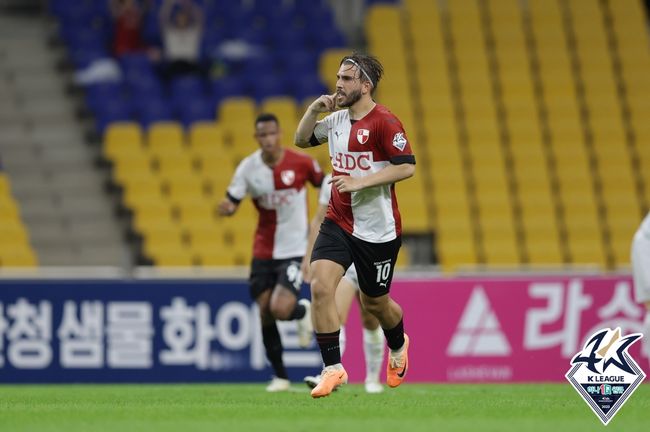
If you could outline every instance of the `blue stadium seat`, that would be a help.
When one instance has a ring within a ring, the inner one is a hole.
[[[303,101],[307,97],[317,96],[330,93],[326,86],[321,82],[319,78],[309,75],[311,76],[293,77],[292,79],[292,83],[291,87],[293,91],[292,97],[293,96],[299,101]]]
[[[264,73],[259,73],[250,83],[252,89],[253,97],[259,102],[268,97],[285,95],[287,92],[287,84],[284,75]]]
[[[246,86],[243,80],[240,78],[232,76],[228,76],[212,81],[212,97],[215,107],[222,100],[229,97],[242,95],[246,93]]]
[[[178,116],[185,128],[189,129],[189,128],[193,123],[201,121],[214,121],[216,114],[216,107],[210,98],[206,97],[196,97],[188,100],[182,107],[178,107]]]
[[[153,123],[160,121],[170,121],[174,119],[173,113],[169,101],[163,98],[158,99],[154,98],[152,99],[145,99],[140,102],[138,108],[138,118],[143,128],[148,128]]]
[[[130,103],[126,99],[113,97],[106,99],[94,109],[97,131],[99,134],[103,134],[107,126],[112,123],[116,122],[133,120],[133,109]]]

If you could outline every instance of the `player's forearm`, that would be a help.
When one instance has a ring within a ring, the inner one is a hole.
[[[294,141],[295,145],[301,148],[306,148],[311,146],[310,141],[312,135],[317,121],[318,112],[311,110],[313,109],[308,108],[300,121],[296,131]]]
[[[377,186],[395,183],[413,176],[415,172],[415,164],[407,163],[395,165],[391,164],[377,172],[364,177],[359,178],[361,185],[361,189]]]

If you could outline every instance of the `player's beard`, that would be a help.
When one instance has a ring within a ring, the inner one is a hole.
[[[353,105],[361,99],[361,92],[360,90],[356,90],[344,96],[344,98],[342,102],[337,104],[339,107],[343,108],[347,108]]]

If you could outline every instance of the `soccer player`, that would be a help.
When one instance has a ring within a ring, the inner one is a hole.
[[[344,354],[346,342],[345,324],[347,320],[352,302],[355,297],[360,304],[360,310],[363,327],[363,344],[366,367],[365,389],[367,393],[383,393],[383,387],[380,382],[379,375],[384,355],[384,340],[383,333],[376,318],[364,309],[360,301],[358,276],[355,268],[352,264],[347,270],[337,287],[335,295],[335,301],[341,325],[339,341],[341,356]],[[332,176],[328,174],[325,178],[319,196],[319,206],[310,226],[309,244],[306,255],[310,255],[319,228],[324,219],[331,196],[331,185],[329,181]],[[316,387],[320,381],[320,376],[308,376],[303,379],[307,385],[312,388]],[[308,271],[304,279],[307,283],[311,281],[311,276]]]
[[[323,95],[310,104],[300,122],[295,137],[295,145],[304,148],[318,145],[327,141],[333,170],[332,194],[327,213],[316,240],[311,257],[312,281],[312,317],[324,365],[320,383],[310,392],[313,398],[328,396],[335,388],[347,382],[347,374],[341,362],[339,341],[340,321],[335,302],[335,291],[345,271],[354,263],[358,274],[362,305],[379,320],[390,350],[387,371],[387,384],[391,387],[399,386],[407,371],[409,338],[404,332],[402,308],[388,295],[401,240],[401,219],[397,204],[394,184],[412,176],[415,170],[415,158],[401,122],[386,107],[376,103],[372,98],[383,72],[381,63],[372,56],[355,53],[342,59],[337,73],[336,92],[331,95]],[[317,115],[331,111],[322,121],[317,121]]]
[[[225,197],[218,207],[219,215],[232,216],[246,195],[250,195],[259,214],[258,223],[254,239],[253,257],[249,282],[251,296],[259,306],[263,341],[267,357],[274,370],[275,376],[266,388],[268,392],[287,391],[290,384],[282,358],[283,347],[275,320],[297,320],[299,342],[302,347],[309,346],[313,332],[310,303],[307,299],[298,300],[302,280],[301,265],[307,246],[308,226],[306,182],[320,188],[324,176],[317,162],[308,156],[283,147],[281,143],[281,131],[277,117],[272,114],[260,114],[255,121],[255,136],[260,148],[242,161],[237,168],[229,186]]]
[[[650,359],[650,344],[647,339],[650,337],[650,212],[642,222],[635,234],[632,244],[631,258],[632,262],[635,291],[635,298],[638,303],[643,303],[646,309],[646,313],[642,332],[645,338],[644,344],[646,356]]]

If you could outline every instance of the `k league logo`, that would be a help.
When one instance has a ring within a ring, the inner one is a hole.
[[[639,332],[622,337],[620,327],[614,330],[607,328],[595,333],[586,343],[582,351],[577,354],[570,363],[574,366],[567,372],[566,377],[599,418],[605,426],[610,421],[645,378],[645,374],[627,351],[631,345],[642,337]]]

